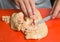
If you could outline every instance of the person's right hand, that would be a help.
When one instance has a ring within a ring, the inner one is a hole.
[[[33,15],[36,14],[36,9],[34,0],[14,0],[16,4],[20,7],[21,7],[21,9],[25,15],[31,17],[29,18],[33,18]]]
[[[60,18],[60,0],[55,0],[55,2],[51,12],[52,16],[52,19],[59,18]]]

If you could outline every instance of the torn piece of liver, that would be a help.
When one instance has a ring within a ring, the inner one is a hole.
[[[30,18],[28,17],[24,17],[24,14],[21,12],[17,13],[13,13],[11,17],[10,15],[10,21],[11,29],[19,31],[21,31],[25,34],[25,38],[28,39],[41,39],[47,36],[48,32],[48,29],[46,24],[45,23],[37,24],[38,25],[33,24],[33,21],[35,23],[41,19],[42,19],[42,17],[39,11],[37,10],[35,11],[37,12],[34,16],[34,21]],[[23,19],[25,18],[26,20]],[[9,17],[8,16],[8,18],[9,18]]]

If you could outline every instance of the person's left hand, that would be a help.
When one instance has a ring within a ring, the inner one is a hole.
[[[36,9],[37,9],[35,5],[35,0],[14,0],[14,2],[15,2],[17,6],[19,6],[22,11],[24,14],[24,15],[33,19],[34,15],[35,13],[36,15]]]
[[[60,18],[60,0],[56,0],[57,2],[53,7],[55,8],[51,11],[53,12],[52,19],[59,18]]]

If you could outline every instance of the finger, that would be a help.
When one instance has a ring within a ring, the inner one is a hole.
[[[19,5],[19,2],[17,1],[15,1],[16,5],[20,6]]]
[[[30,4],[28,0],[24,0],[25,5],[28,13],[29,17],[32,18],[31,15],[32,17],[32,10]]]
[[[19,0],[20,6],[23,12],[27,17],[28,15],[28,14],[25,6],[23,0],[21,0],[20,1]]]
[[[59,12],[59,9],[56,7],[53,13],[52,18],[53,19],[55,19],[57,16]]]
[[[36,10],[35,1],[33,0],[29,0],[32,10],[33,14],[36,14]]]
[[[57,16],[57,18],[60,18],[60,11]]]

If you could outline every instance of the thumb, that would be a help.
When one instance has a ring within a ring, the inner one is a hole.
[[[53,19],[55,19],[57,17],[59,10],[56,8],[53,13],[52,18]]]

